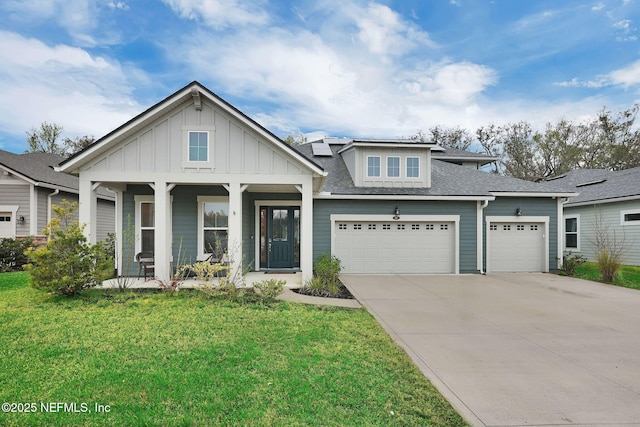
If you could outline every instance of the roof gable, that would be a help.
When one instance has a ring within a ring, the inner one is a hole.
[[[0,164],[6,170],[10,171],[15,175],[28,182],[34,184],[46,184],[63,189],[74,190],[78,190],[78,178],[65,173],[57,172],[53,169],[61,163],[64,159],[64,157],[51,153],[35,153],[15,154],[0,149]]]

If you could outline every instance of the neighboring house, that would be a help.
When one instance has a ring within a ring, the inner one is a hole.
[[[473,153],[446,150],[433,144],[404,140],[365,140],[327,139],[293,148],[200,84],[194,81],[62,163],[59,170],[80,176],[80,220],[96,228],[96,189],[103,186],[116,190],[117,221],[120,234],[128,218],[135,224],[135,252],[147,251],[155,253],[156,276],[168,279],[180,251],[188,262],[205,259],[212,253],[227,250],[234,265],[257,271],[302,271],[303,280],[311,276],[314,260],[324,252],[340,256],[347,273],[477,273],[487,271],[546,271],[557,268],[557,257],[561,250],[560,234],[561,200],[574,194],[552,186],[493,175],[476,169],[493,159]]]
[[[0,238],[43,237],[42,231],[53,216],[52,205],[57,205],[64,199],[73,202],[78,202],[78,177],[53,170],[64,158],[55,154],[47,153],[36,153],[16,154],[0,150]],[[101,189],[97,206],[97,220],[100,225],[96,231],[95,239],[102,240],[115,231],[114,196]]]
[[[588,260],[595,261],[595,250],[594,246],[596,230],[606,231],[611,239],[615,238],[626,247],[623,258],[623,263],[640,266],[640,167],[620,171],[596,170],[576,170],[551,179],[549,183],[557,183],[566,188],[572,189],[580,195],[570,198],[564,205],[564,250],[573,254],[584,255]]]

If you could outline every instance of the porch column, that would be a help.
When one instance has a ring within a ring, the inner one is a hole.
[[[84,231],[84,233],[89,243],[95,244],[97,240],[97,196],[95,191],[93,182],[87,179],[83,179],[81,174],[79,184],[79,202],[78,217],[80,225],[86,224]]]
[[[118,270],[118,274],[123,274],[123,257],[126,253],[130,258],[134,254],[128,253],[135,250],[133,248],[125,251],[123,246],[130,242],[124,242],[123,235],[123,210],[124,192],[119,189],[112,189],[115,194],[115,223],[116,245],[116,269]]]
[[[155,224],[154,242],[155,274],[159,280],[169,280],[172,274],[171,267],[171,242],[172,234],[170,216],[170,202],[169,189],[166,182],[162,181],[156,181],[154,186],[155,194]]]
[[[302,279],[303,283],[312,278],[313,270],[313,194],[311,177],[309,177],[308,182],[304,183],[299,190],[301,191],[302,199],[300,218],[301,241],[300,242],[300,265],[302,273]]]
[[[228,241],[228,254],[232,275],[235,276],[238,272],[242,272],[243,251],[242,238],[242,193],[244,189],[239,182],[233,182],[225,186],[229,193]]]

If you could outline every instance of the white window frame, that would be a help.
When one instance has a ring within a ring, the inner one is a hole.
[[[148,227],[142,228],[141,223],[142,214],[141,211],[141,207],[143,203],[155,203],[155,199],[154,195],[134,195],[135,207],[135,252],[134,256],[142,251],[142,230],[154,230],[154,239],[155,237],[155,217],[154,220],[154,227]],[[154,208],[155,211],[155,205]]]
[[[197,131],[190,130],[188,133],[188,154],[187,161],[191,163],[209,163],[210,145],[210,135],[208,131]],[[191,146],[190,144],[191,140],[191,136],[194,134],[199,134],[206,135],[206,158],[203,160],[199,159],[195,160],[190,157],[191,151]]]
[[[211,254],[209,253],[205,253],[204,242],[204,207],[205,203],[215,203],[226,202],[229,210],[229,196],[197,196],[198,208],[198,218],[197,241],[197,248],[198,252],[197,259],[200,261],[206,260]],[[227,227],[207,227],[207,230],[227,230],[227,238],[229,233],[229,227],[227,223]],[[230,216],[230,212],[228,212],[229,218]]]
[[[401,158],[400,156],[387,156],[386,159],[386,174],[387,178],[400,178],[402,177]],[[389,170],[390,172],[390,165],[389,163],[390,159],[397,159],[398,163],[398,174],[396,175],[390,175]]]
[[[381,171],[382,166],[381,163],[381,156],[367,156],[367,177],[374,178],[378,178],[382,176]],[[378,174],[376,175],[371,175],[370,172],[370,168],[369,159],[374,159],[372,158],[377,158],[378,160]]]
[[[635,220],[631,221],[625,220],[625,216],[629,214],[640,214],[640,209],[631,209],[629,210],[621,210],[620,213],[620,217],[621,225],[626,226],[640,226],[640,220]]]
[[[183,156],[182,167],[190,169],[198,168],[215,169],[215,154],[214,150],[215,144],[215,126],[211,125],[187,125],[181,127],[183,142]],[[197,160],[190,160],[189,139],[190,134],[194,132],[203,133],[207,133],[207,161]]]
[[[573,214],[571,215],[565,215],[563,218],[563,237],[562,235],[564,246],[564,251],[571,251],[580,252],[580,214]],[[566,229],[566,219],[576,219],[576,232],[569,232],[576,235],[576,248],[571,247],[567,247],[566,241],[566,237],[567,233],[569,233]]]
[[[420,157],[414,156],[407,156],[405,162],[405,167],[406,165],[405,171],[407,179],[408,178],[419,179],[420,177]],[[417,161],[417,176],[409,176],[409,169],[410,171],[409,164],[409,159],[416,159]]]

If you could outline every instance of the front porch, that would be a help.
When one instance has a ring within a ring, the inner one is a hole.
[[[303,285],[302,272],[286,273],[250,272],[245,274],[244,281],[246,287],[253,287],[253,284],[265,280],[275,279],[276,280],[283,280],[287,282],[285,287],[291,289],[299,288]],[[131,277],[129,281],[130,283],[128,288],[133,289],[160,289],[158,280]],[[200,285],[195,278],[189,278],[184,280],[180,288],[187,289],[192,289]],[[116,289],[118,286],[117,279],[110,279],[103,282],[100,287],[104,289]]]

